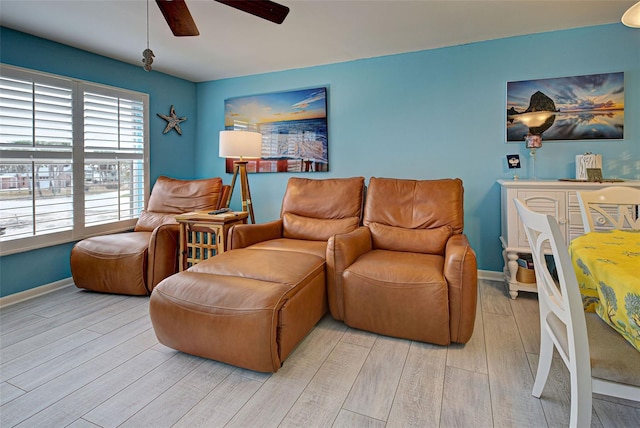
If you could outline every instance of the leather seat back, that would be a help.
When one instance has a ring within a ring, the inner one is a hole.
[[[357,228],[361,222],[364,193],[364,178],[360,177],[329,179],[318,180],[294,177],[289,180],[282,203],[281,216],[283,223],[283,238],[325,241],[335,234],[348,232]]]
[[[182,180],[159,176],[153,187],[146,210],[142,211],[134,231],[151,231],[162,224],[177,224],[174,216],[181,213],[219,208],[224,199],[224,186],[220,177],[195,180]]]
[[[443,254],[446,243],[452,234],[462,234],[464,225],[463,196],[463,187],[461,179],[417,180],[381,178],[372,177],[368,189],[363,222],[371,231],[374,248],[432,254]]]

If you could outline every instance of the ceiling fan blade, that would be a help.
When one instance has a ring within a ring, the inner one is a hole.
[[[279,24],[281,24],[284,20],[289,12],[289,8],[269,0],[214,0],[216,1],[267,20]]]
[[[198,36],[199,32],[186,4],[184,0],[155,0],[169,26],[175,36]]]

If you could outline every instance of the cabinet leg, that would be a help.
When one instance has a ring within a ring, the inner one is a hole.
[[[516,278],[518,267],[518,262],[517,264],[518,256],[518,252],[507,252],[507,260],[508,258],[507,266],[508,274],[509,294],[512,299],[516,299],[518,295],[517,287],[513,287],[517,282]]]
[[[511,284],[509,284],[509,294],[511,298],[511,299],[515,300],[518,296],[518,291],[511,288]]]

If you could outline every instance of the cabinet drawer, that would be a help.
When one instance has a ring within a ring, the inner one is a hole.
[[[566,218],[566,192],[557,191],[537,191],[519,190],[517,193],[519,199],[525,203],[527,207],[536,212],[544,214],[551,215],[557,219],[565,241],[567,237]],[[525,247],[530,247],[525,232],[520,219],[518,217],[518,246]]]

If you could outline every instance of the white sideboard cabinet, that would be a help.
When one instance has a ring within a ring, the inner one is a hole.
[[[608,182],[584,182],[540,180],[498,180],[501,190],[501,233],[500,240],[503,248],[504,270],[505,280],[508,284],[511,298],[515,299],[520,291],[538,292],[535,283],[523,283],[516,280],[519,254],[531,253],[530,248],[513,200],[515,198],[522,200],[528,207],[534,211],[553,215],[557,220],[564,238],[567,243],[584,232],[580,210],[576,192],[594,190],[612,186],[624,186],[640,188],[640,181]]]

